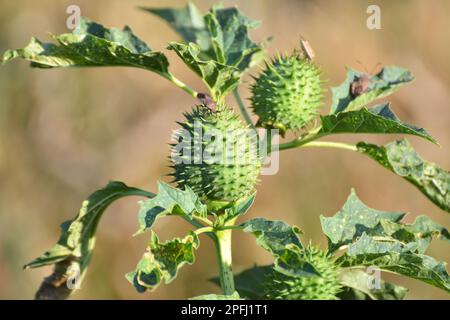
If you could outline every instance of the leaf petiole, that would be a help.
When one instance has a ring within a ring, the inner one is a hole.
[[[163,75],[164,77],[175,85],[180,88],[194,98],[197,98],[197,95],[198,93],[192,89],[180,80],[173,75],[173,74],[169,72],[170,73],[164,74]]]
[[[279,143],[278,150],[284,150],[301,147],[322,147],[337,148],[349,150],[354,151],[358,151],[358,150],[356,145],[344,143],[327,141],[313,141],[328,135],[320,132],[321,127],[319,126],[311,131],[307,136],[303,137],[299,137],[289,142],[280,144]]]
[[[356,145],[344,143],[327,141],[312,141],[299,146],[302,147],[320,147],[337,148],[349,150],[354,151],[358,151],[357,147]]]
[[[193,232],[197,235],[199,235],[203,233],[210,233],[214,232],[214,229],[215,228],[207,226],[209,227],[203,227],[196,230]]]

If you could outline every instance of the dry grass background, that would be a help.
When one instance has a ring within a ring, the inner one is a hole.
[[[34,70],[21,60],[0,68],[0,298],[30,299],[43,277],[50,273],[50,268],[22,271],[21,266],[54,244],[59,234],[59,223],[73,216],[86,196],[111,180],[122,180],[128,184],[154,191],[158,179],[166,180],[169,137],[182,111],[189,110],[195,101],[157,75],[140,70],[122,68],[55,70]],[[442,149],[420,139],[409,138],[422,156],[450,169],[450,2],[442,0],[424,1],[416,0],[388,1],[338,0],[334,1],[250,0],[244,1],[224,1],[225,5],[237,5],[252,18],[263,21],[262,26],[253,32],[253,39],[260,40],[269,35],[274,37],[268,52],[289,51],[297,45],[300,33],[311,41],[330,87],[344,80],[346,64],[359,69],[358,59],[370,70],[379,62],[385,65],[397,64],[411,69],[417,80],[390,98],[393,108],[404,121],[425,126],[442,145]],[[427,214],[440,223],[450,226],[449,215],[435,207],[411,185],[396,177],[366,157],[345,150],[289,150],[281,154],[281,169],[277,175],[263,177],[255,204],[247,218],[261,215],[299,225],[305,232],[304,240],[326,245],[320,231],[319,214],[332,215],[344,203],[351,187],[355,187],[363,201],[374,208],[412,212],[409,221],[419,214]],[[210,240],[203,237],[195,265],[183,267],[177,280],[153,293],[137,294],[124,278],[124,274],[133,269],[145,247],[146,237],[131,238],[136,228],[137,198],[129,198],[114,204],[103,219],[98,230],[97,247],[82,290],[73,295],[74,299],[122,299],[126,298],[147,299],[184,298],[218,290],[206,280],[215,275],[217,269]],[[66,6],[77,3],[85,15],[108,26],[120,27],[126,23],[155,50],[162,50],[167,42],[178,38],[162,21],[136,9],[136,5],[157,6],[183,6],[185,1],[106,1],[6,0],[0,2],[0,51],[25,45],[33,35],[48,41],[48,32],[65,33]],[[234,241],[235,270],[239,271],[256,263],[268,263],[271,258],[256,246],[251,236],[236,234]],[[450,298],[444,292],[418,282],[397,277],[384,276],[410,288],[409,299]],[[156,230],[164,238],[183,234],[189,227],[174,217],[158,221]],[[197,89],[202,89],[201,82],[169,52],[173,73]],[[365,27],[367,6],[373,3],[380,5],[382,12],[382,30],[372,31]],[[340,141],[366,140],[385,144],[396,136],[341,136]],[[431,254],[447,262],[450,256],[447,244],[437,243],[431,246]],[[202,10],[207,10],[212,1],[194,1]],[[242,84],[241,93],[248,98],[248,84]]]

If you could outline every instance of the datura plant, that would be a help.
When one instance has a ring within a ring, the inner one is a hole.
[[[164,20],[183,38],[180,42],[169,42],[167,49],[173,51],[205,84],[205,92],[197,92],[174,76],[165,53],[151,49],[126,26],[122,29],[108,28],[83,17],[72,33],[52,35],[54,42],[46,43],[34,38],[25,48],[5,51],[2,58],[3,64],[18,58],[30,61],[32,67],[43,68],[119,66],[139,68],[156,73],[183,90],[194,99],[186,108],[184,118],[176,127],[175,141],[172,145],[170,173],[173,178],[172,185],[159,182],[155,193],[128,186],[121,182],[113,182],[93,193],[83,202],[77,216],[61,225],[62,233],[56,245],[39,257],[27,264],[25,268],[54,265],[54,272],[44,280],[36,295],[37,299],[64,299],[76,290],[84,277],[94,248],[96,228],[107,207],[116,200],[130,196],[141,196],[137,235],[147,234],[149,241],[144,254],[125,278],[140,292],[155,290],[162,283],[171,283],[185,264],[193,264],[202,233],[213,241],[217,250],[218,276],[209,280],[218,284],[223,292],[201,296],[195,299],[403,299],[408,289],[376,278],[366,269],[372,268],[416,279],[450,293],[450,282],[446,264],[426,254],[427,249],[433,238],[450,241],[448,230],[422,214],[411,224],[403,223],[405,213],[375,210],[364,205],[353,190],[341,210],[333,216],[320,216],[323,232],[328,240],[328,248],[302,243],[300,229],[281,221],[273,221],[260,217],[241,222],[237,222],[251,207],[256,197],[255,189],[266,157],[275,152],[302,147],[334,147],[364,154],[395,174],[411,183],[432,202],[444,211],[450,212],[450,173],[418,155],[406,138],[383,145],[377,145],[363,141],[351,144],[319,140],[324,137],[339,134],[409,134],[438,144],[425,129],[402,122],[393,112],[388,101],[373,105],[374,101],[388,96],[414,80],[409,70],[394,66],[383,67],[377,74],[372,75],[348,68],[345,82],[331,89],[331,107],[328,113],[322,111],[325,90],[320,64],[314,60],[314,53],[308,42],[302,38],[298,47],[272,58],[265,58],[265,47],[269,41],[253,42],[248,32],[259,25],[234,7],[226,8],[215,6],[204,15],[191,3],[184,8],[141,8]],[[254,234],[257,244],[273,256],[273,264],[255,267],[233,275],[231,245],[232,231]],[[170,217],[182,218],[193,226],[188,234],[163,242],[152,229],[157,220]],[[259,64],[261,71],[252,71],[253,80],[249,86],[251,109],[259,119],[254,124],[237,90],[245,73]],[[265,138],[291,133],[296,139],[261,148],[261,132],[269,132]],[[231,92],[234,96],[241,118],[226,98]]]

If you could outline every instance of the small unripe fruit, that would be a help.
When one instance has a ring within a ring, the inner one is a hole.
[[[266,63],[266,68],[255,81],[252,87],[252,95],[251,99],[253,111],[259,116],[259,125],[268,128],[279,128],[282,135],[287,130],[298,130],[303,128],[312,120],[316,117],[322,104],[323,90],[321,86],[322,82],[320,78],[320,69],[308,58],[295,53],[289,56],[279,56],[270,63]]]
[[[302,254],[302,258],[312,265],[320,276],[302,277],[293,277],[285,275],[276,271],[272,272],[266,280],[266,298],[271,299],[296,300],[337,300],[336,295],[341,291],[342,286],[339,282],[338,276],[339,268],[327,253],[316,248],[312,247],[307,247]]]
[[[181,142],[173,146],[172,161],[174,170],[172,174],[178,187],[184,189],[187,185],[202,198],[208,202],[234,202],[248,196],[253,192],[259,176],[261,165],[261,161],[258,155],[257,144],[257,138],[251,136],[251,132],[235,113],[226,106],[218,105],[216,110],[212,110],[202,104],[193,108],[191,112],[184,115],[186,119],[184,123],[178,123],[182,126]]]

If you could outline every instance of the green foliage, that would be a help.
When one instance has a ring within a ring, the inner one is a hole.
[[[356,111],[350,111],[340,112],[333,114],[321,116],[321,128],[318,134],[322,136],[340,133],[365,133],[388,134],[408,134],[418,136],[428,140],[434,143],[438,143],[429,134],[425,129],[404,123],[393,113],[389,106],[389,103],[385,103],[369,108],[364,107]]]
[[[369,156],[386,168],[415,185],[418,189],[436,205],[445,211],[450,212],[450,173],[433,163],[423,160],[416,152],[411,145],[406,139],[403,139],[389,143],[385,146],[379,146],[363,142],[357,143],[358,151]]]
[[[261,170],[264,154],[257,149],[259,142],[251,139],[245,129],[256,127],[236,89],[246,71],[261,62],[264,54],[263,45],[250,39],[249,31],[259,25],[234,7],[226,8],[215,6],[204,15],[190,2],[185,8],[142,8],[166,21],[182,38],[182,42],[169,41],[168,47],[205,83],[208,92],[200,95],[169,72],[169,61],[163,53],[152,50],[126,26],[123,30],[108,28],[84,18],[73,32],[54,36],[55,43],[44,43],[34,38],[23,49],[7,50],[2,57],[2,64],[17,58],[28,60],[36,68],[122,66],[133,67],[155,72],[203,103],[184,115],[186,120],[178,125],[188,137],[181,135],[179,144],[172,146],[172,173],[176,188],[160,181],[157,194],[129,187],[120,182],[113,182],[89,196],[74,219],[63,223],[61,236],[56,245],[24,267],[29,269],[54,264],[54,271],[42,284],[35,297],[47,299],[66,299],[73,291],[67,284],[79,284],[85,273],[94,248],[96,227],[105,210],[113,201],[126,196],[142,196],[148,199],[140,202],[138,235],[151,230],[148,247],[135,269],[125,276],[139,292],[152,291],[161,284],[173,282],[183,264],[194,264],[200,235],[204,234],[212,239],[216,247],[220,276],[212,281],[222,286],[223,294],[206,294],[194,298],[199,300],[248,298],[253,299],[404,299],[408,289],[378,279],[364,271],[370,267],[416,279],[450,292],[450,278],[444,263],[426,254],[433,238],[450,241],[449,230],[424,215],[418,216],[412,224],[403,223],[405,213],[372,209],[366,206],[353,190],[342,208],[332,217],[320,216],[323,232],[329,241],[327,250],[303,245],[299,237],[300,229],[281,221],[272,221],[259,217],[235,224],[250,208],[255,200],[255,187]],[[371,103],[393,93],[414,80],[410,71],[396,66],[385,67],[374,76],[348,68],[346,81],[332,90],[331,114],[320,116],[320,122],[312,124],[322,104],[323,82],[309,44],[302,39],[300,52],[271,59],[252,87],[252,109],[259,118],[257,125],[267,128],[278,128],[283,137],[286,130],[301,131],[292,141],[269,147],[268,151],[311,146],[335,147],[359,152],[370,157],[392,172],[412,183],[438,207],[450,213],[450,173],[435,164],[422,159],[406,139],[379,146],[364,142],[353,144],[316,140],[332,134],[410,134],[438,144],[425,129],[400,121],[387,101],[371,107]],[[254,235],[257,244],[273,256],[273,262],[265,266],[255,266],[233,277],[232,268],[231,235],[233,230],[240,230]],[[186,235],[161,242],[152,229],[157,220],[164,217],[180,217],[194,226]],[[231,90],[235,95],[246,124],[224,102]]]
[[[215,100],[219,100],[235,88],[238,84],[240,80],[240,75],[238,71],[235,67],[223,64],[214,60],[202,60],[200,57],[201,52],[199,46],[193,43],[186,44],[171,42],[168,47],[168,49],[175,51],[185,64],[201,78],[207,86],[212,96]]]
[[[24,268],[35,268],[50,265],[54,265],[54,273],[45,279],[36,295],[37,299],[63,299],[68,297],[73,292],[66,286],[67,280],[81,281],[83,277],[91,258],[95,243],[95,234],[99,221],[105,210],[110,204],[119,199],[128,196],[136,196],[153,197],[151,193],[138,189],[126,186],[123,182],[110,182],[106,187],[97,191],[92,194],[84,201],[78,215],[72,220],[68,220],[61,225],[62,233],[56,245],[39,257],[24,266]]]
[[[371,285],[376,279],[371,275],[363,271],[367,267],[375,268],[420,280],[447,291],[450,287],[450,278],[444,263],[424,254],[433,237],[449,242],[450,235],[447,229],[425,216],[420,216],[411,224],[400,223],[406,214],[394,212],[387,212],[369,208],[352,191],[342,209],[332,217],[321,217],[323,231],[329,243],[327,252],[311,247],[303,248],[298,245],[299,240],[292,236],[279,236],[280,232],[274,232],[275,236],[265,230],[289,230],[289,226],[282,222],[275,222],[278,228],[265,227],[269,222],[258,222],[262,227],[254,228],[258,244],[273,253],[272,242],[276,244],[278,256],[273,265],[256,267],[246,270],[236,276],[236,289],[242,297],[253,299],[281,298],[286,299],[330,299],[334,298],[345,299],[403,299],[408,289],[380,280],[378,287]],[[304,265],[298,264],[301,260],[313,267],[314,272],[306,273]],[[345,250],[343,255],[336,254],[338,249]],[[279,268],[282,263],[292,268]]]
[[[140,68],[155,72],[169,78],[168,68],[169,64],[166,57],[162,53],[153,51],[141,40],[133,34],[132,30],[126,25],[123,30],[113,28],[109,29],[86,18],[82,18],[77,28],[71,34],[62,34],[58,36],[51,35],[58,44],[48,43],[43,43],[36,38],[32,38],[30,43],[23,49],[9,50],[4,53],[2,62],[5,63],[13,59],[18,58],[26,59],[31,62],[31,66],[41,68],[74,67],[113,66],[124,66]]]
[[[203,79],[215,100],[220,100],[238,85],[244,71],[250,67],[260,62],[263,57],[263,45],[253,42],[249,36],[249,30],[257,27],[259,23],[250,19],[244,15],[236,7],[224,8],[216,6],[203,16],[193,3],[189,3],[184,9],[162,8],[141,8],[163,19],[182,36],[186,43],[171,42],[168,48],[175,51],[187,66]]]
[[[400,221],[405,215],[406,213],[381,211],[367,207],[357,196],[354,190],[352,190],[350,195],[341,210],[336,213],[333,217],[320,217],[322,228],[329,241],[329,248],[330,252],[334,252],[342,246],[347,244],[357,237],[358,237],[367,229],[376,227],[381,219],[394,222]]]
[[[147,251],[137,265],[136,270],[127,274],[126,277],[135,287],[138,292],[143,292],[148,289],[153,290],[163,281],[167,284],[176,278],[179,269],[186,264],[193,264],[195,260],[194,250],[198,249],[200,243],[196,234],[192,232],[183,239],[176,238],[172,240],[162,243],[159,240],[156,233],[152,232]]]
[[[401,252],[395,252],[395,250],[402,250],[391,246],[378,246],[378,243],[368,240],[365,236],[361,241],[360,248],[354,249],[352,246],[352,250],[349,255],[341,259],[343,267],[350,267],[355,265],[360,266],[370,266],[375,265],[383,270],[388,271],[419,280],[437,287],[450,293],[450,278],[446,268],[446,263],[438,261],[429,256],[415,253]]]
[[[207,210],[206,205],[201,202],[196,194],[188,187],[183,191],[172,187],[162,182],[158,182],[158,193],[154,198],[143,201],[140,202],[140,210],[138,214],[138,219],[140,228],[135,234],[140,234],[152,227],[157,218],[168,215],[179,215],[191,220],[195,218],[206,218],[207,214]]]
[[[408,290],[406,288],[380,280],[379,288],[376,288],[373,284],[375,280],[372,276],[362,270],[354,269],[348,269],[340,273],[340,282],[344,287],[343,291],[338,294],[338,298],[345,300],[403,300]]]
[[[208,13],[202,16],[200,12],[193,3],[189,3],[184,9],[162,8],[143,8],[143,9],[156,15],[168,22],[183,38],[188,43],[193,43],[197,44],[200,50],[200,58],[205,61],[212,60],[228,66],[232,66],[242,71],[261,61],[261,55],[262,49],[261,45],[252,41],[249,35],[249,30],[257,27],[260,23],[245,16],[240,10],[235,7],[225,8],[218,6],[213,7]]]
[[[303,247],[298,236],[301,232],[299,228],[294,226],[290,226],[282,221],[271,221],[264,218],[254,218],[242,224],[243,230],[245,232],[251,233],[255,235],[257,239],[257,244],[274,255],[278,255],[286,250],[287,245],[294,245],[301,248]]]
[[[368,208],[357,197],[353,191],[343,208],[334,216],[329,218],[321,217],[322,228],[329,241],[329,250],[333,252],[342,247],[347,251],[336,261],[343,267],[376,266],[383,270],[389,271],[420,280],[448,291],[450,287],[450,279],[444,264],[424,254],[433,237],[435,237],[449,241],[450,237],[447,229],[425,216],[419,216],[411,226],[400,222],[406,214],[383,212]]]
[[[403,86],[411,82],[415,79],[409,70],[395,66],[391,66],[385,67],[376,75],[369,75],[370,82],[366,92],[356,96],[351,91],[351,87],[352,83],[364,75],[364,73],[350,68],[347,69],[347,78],[340,86],[332,88],[332,96],[331,114],[333,114],[344,111],[354,111],[364,106],[366,106],[371,102],[389,95],[400,89]]]
[[[203,15],[195,5],[190,1],[185,8],[151,8],[141,7],[142,10],[147,11],[167,21],[171,27],[175,29],[175,31],[179,33],[186,42],[191,42],[198,43],[201,47],[203,51],[208,51],[211,43],[209,32],[206,27]]]
[[[280,56],[265,65],[267,66],[255,81],[252,87],[252,97],[251,99],[253,111],[260,117],[258,123],[263,127],[280,129],[282,136],[286,130],[298,130],[306,126],[310,121],[316,117],[321,106],[322,97],[323,99],[320,75],[320,70],[315,64],[305,57],[301,56],[297,53],[287,56]]]

